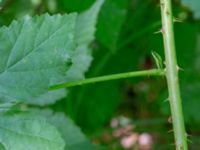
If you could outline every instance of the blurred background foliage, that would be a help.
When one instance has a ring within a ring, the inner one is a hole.
[[[169,104],[167,101],[167,93],[166,82],[164,78],[147,78],[136,78],[82,86],[69,89],[67,97],[50,106],[51,108],[59,112],[64,112],[75,121],[93,142],[107,146],[110,150],[133,149],[139,149],[140,139],[139,137],[145,133],[151,136],[151,149],[166,150],[173,149],[173,133],[169,132],[172,128],[170,121],[170,115]],[[96,40],[91,44],[93,60],[86,74],[86,78],[109,74],[138,70],[147,69],[156,67],[151,55],[151,51],[156,51],[164,60],[162,36],[159,32],[161,28],[159,0],[106,0],[99,15],[96,32]],[[173,0],[175,27],[175,33],[178,61],[181,69],[180,76],[181,87],[185,120],[190,142],[190,149],[195,150],[199,150],[200,140],[200,44],[200,1],[196,0]],[[59,13],[82,12],[91,6],[95,0],[2,0],[0,7],[0,26],[7,25],[13,20],[28,14],[31,15],[41,14],[47,12],[51,14]],[[131,137],[132,134],[132,146],[126,147],[123,146],[123,137]],[[127,131],[123,134],[116,136],[117,129],[122,129]],[[130,131],[125,130],[128,126]],[[89,57],[92,54],[88,53]],[[135,137],[135,143],[133,142]]]

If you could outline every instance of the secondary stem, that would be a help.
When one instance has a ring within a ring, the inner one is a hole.
[[[174,134],[175,138],[176,150],[186,150],[188,149],[187,142],[187,136],[185,130],[183,114],[181,100],[179,83],[178,72],[179,69],[177,64],[176,53],[174,35],[173,22],[172,7],[171,0],[160,0],[161,4],[162,24],[162,30],[164,41],[165,52],[166,66],[166,74],[168,86],[169,95],[171,111],[172,115],[173,126]]]
[[[103,82],[105,81],[121,79],[134,77],[145,76],[160,76],[164,75],[164,71],[159,69],[154,69],[150,70],[138,71],[123,73],[115,74],[103,76],[91,78],[83,80],[71,82],[65,83],[60,84],[51,86],[49,89],[50,90],[55,90],[57,89],[70,87],[82,85],[87,84],[99,82]]]

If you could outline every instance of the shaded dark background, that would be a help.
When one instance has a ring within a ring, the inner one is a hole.
[[[169,132],[172,128],[170,121],[170,113],[169,104],[166,100],[167,96],[166,82],[164,78],[160,77],[157,78],[144,77],[138,78],[121,80],[82,86],[69,89],[69,93],[67,97],[53,105],[51,107],[57,111],[63,111],[74,120],[91,139],[93,142],[107,146],[111,149],[117,150],[123,149],[120,143],[120,137],[114,137],[113,132],[117,130],[110,127],[110,123],[113,118],[117,118],[118,123],[122,123],[122,128],[129,126],[134,126],[131,130],[130,134],[135,133],[139,135],[143,133],[148,133],[153,138],[153,145],[152,149],[165,150],[173,149],[173,132]],[[85,77],[92,77],[109,74],[125,72],[152,68],[156,67],[151,52],[155,51],[160,54],[164,62],[162,35],[157,32],[161,29],[159,0],[106,0],[99,15],[96,34],[96,40],[90,45],[93,49],[93,61]],[[196,0],[181,0],[183,1],[173,0],[173,9],[175,21],[175,33],[178,62],[181,68],[180,79],[183,102],[184,113],[187,131],[189,136],[190,150],[198,150],[200,143],[200,47],[200,1]],[[91,6],[94,0],[12,0],[3,0],[1,3],[0,16],[0,26],[7,25],[14,19],[20,18],[27,14],[31,15],[40,14],[47,12],[51,14],[59,13],[82,12]]]

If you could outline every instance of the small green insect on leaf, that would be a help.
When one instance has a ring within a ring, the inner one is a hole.
[[[162,59],[160,55],[154,51],[152,51],[152,55],[156,64],[157,68],[159,69],[163,69],[163,63]]]

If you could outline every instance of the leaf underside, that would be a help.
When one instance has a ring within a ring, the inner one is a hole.
[[[64,150],[64,146],[65,144],[56,128],[51,125],[43,118],[30,115],[18,114],[19,115],[9,116],[1,116],[0,121],[0,150],[52,150]]]
[[[59,15],[50,16],[47,14],[41,16],[37,16],[33,18],[27,17],[19,21],[13,21],[9,27],[4,27],[0,29],[0,43],[5,43],[0,46],[0,57],[1,55],[0,64],[0,97],[5,99],[20,100],[24,101],[28,99],[32,99],[44,94],[47,90],[50,84],[56,79],[62,78],[65,74],[68,67],[71,56],[71,54],[74,49],[74,36],[75,28],[76,14],[64,15],[63,16]]]
[[[101,148],[90,143],[90,142],[81,131],[70,118],[66,117],[63,113],[54,113],[52,110],[48,109],[44,109],[42,110],[38,109],[34,109],[31,111],[35,114],[41,115],[42,116],[46,118],[48,122],[56,127],[61,134],[65,142],[65,150],[82,150],[80,149],[87,150],[94,150],[101,149]]]

